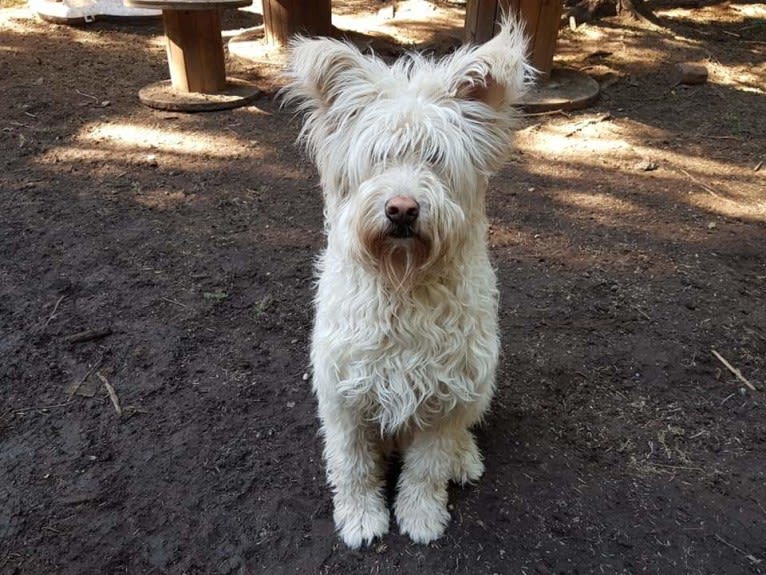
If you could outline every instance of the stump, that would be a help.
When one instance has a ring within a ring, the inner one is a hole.
[[[263,9],[265,33],[267,41],[274,45],[285,46],[293,34],[303,34],[311,36],[329,36],[331,32],[331,0],[263,0]]]
[[[541,72],[541,80],[545,80],[550,76],[563,6],[563,0],[469,0],[466,11],[465,32],[467,42],[483,43],[491,39],[499,31],[499,22],[503,13],[510,11],[518,15],[525,24],[527,33],[530,37],[530,63]]]

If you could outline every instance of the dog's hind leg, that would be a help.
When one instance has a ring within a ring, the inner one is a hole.
[[[447,425],[416,431],[403,456],[403,466],[399,481],[397,498],[395,504],[395,514],[401,531],[408,534],[416,543],[428,543],[440,537],[443,533],[450,518],[447,508],[447,487],[456,470],[456,463],[464,452],[461,448],[465,442],[465,429]]]
[[[383,493],[385,479],[381,452],[373,431],[355,421],[351,414],[340,408],[324,413],[320,406],[325,444],[324,454],[326,460],[328,480],[334,489],[334,521],[341,537],[349,547],[357,548],[388,532],[390,516]]]

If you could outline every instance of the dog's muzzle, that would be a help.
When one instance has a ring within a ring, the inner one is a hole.
[[[398,195],[393,197],[386,202],[384,207],[386,217],[391,224],[386,234],[395,238],[407,238],[414,237],[416,233],[414,225],[418,218],[420,213],[420,207],[418,203],[414,198],[402,195]]]

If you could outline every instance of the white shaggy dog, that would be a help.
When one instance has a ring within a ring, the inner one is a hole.
[[[481,46],[463,48],[438,62],[413,53],[390,66],[342,42],[328,39],[299,39],[293,42],[286,100],[299,102],[306,119],[301,133],[319,169],[325,204],[327,247],[321,258],[311,358],[324,440],[328,480],[334,490],[334,520],[344,542],[354,549],[388,532],[389,516],[384,491],[386,454],[393,448],[402,454],[402,467],[394,509],[399,528],[416,542],[427,543],[441,536],[448,522],[447,487],[450,480],[464,483],[477,480],[483,473],[482,459],[470,428],[483,417],[492,396],[499,348],[496,279],[488,257],[485,200],[488,177],[501,166],[510,147],[514,122],[512,107],[524,92],[531,71],[526,62],[526,39],[520,25],[509,20],[496,38]]]

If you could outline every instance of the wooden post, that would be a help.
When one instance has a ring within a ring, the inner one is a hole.
[[[563,5],[563,0],[469,0],[466,11],[465,32],[467,42],[483,43],[489,40],[497,33],[502,14],[510,11],[518,15],[525,24],[527,33],[531,37],[530,50],[530,63],[542,73],[542,81],[550,77]]]
[[[298,33],[314,36],[331,36],[331,0],[263,0],[264,24],[267,41],[271,44],[283,46],[287,44],[291,36]]]
[[[163,10],[163,14],[172,87],[180,92],[217,93],[226,87],[225,60],[221,34],[220,16],[218,8],[208,10]]]

